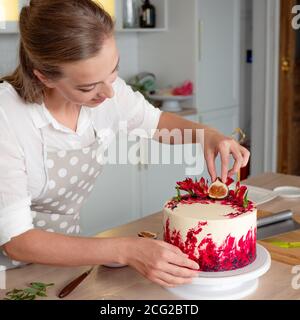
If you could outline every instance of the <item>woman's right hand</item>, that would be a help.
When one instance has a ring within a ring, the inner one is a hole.
[[[126,263],[134,268],[146,278],[162,286],[169,287],[173,287],[177,285],[186,284],[190,283],[198,274],[199,265],[192,260],[177,247],[163,241],[144,238],[131,238],[129,246],[127,246],[126,259]]]

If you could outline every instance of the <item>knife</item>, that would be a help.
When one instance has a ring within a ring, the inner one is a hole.
[[[71,282],[61,290],[58,296],[59,298],[63,298],[70,294],[87,276],[91,273],[94,268],[95,267],[91,267],[91,268],[79,276]]]

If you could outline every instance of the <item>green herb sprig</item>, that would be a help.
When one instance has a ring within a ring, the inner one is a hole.
[[[32,282],[27,288],[23,289],[14,289],[6,293],[6,298],[3,299],[6,300],[33,300],[37,298],[38,297],[47,297],[46,291],[48,287],[49,287],[54,285],[54,283],[46,284],[39,282]]]

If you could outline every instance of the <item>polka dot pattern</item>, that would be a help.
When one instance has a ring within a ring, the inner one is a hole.
[[[53,190],[55,188],[56,184],[57,183],[53,180],[50,180],[48,186],[50,190]]]
[[[84,173],[88,170],[89,166],[88,164],[84,164],[81,168],[81,171]]]
[[[70,180],[70,183],[73,184],[74,184],[78,181],[78,177],[77,176],[73,176]]]
[[[48,159],[46,162],[46,166],[49,170],[50,169],[54,167],[54,161],[52,159]]]
[[[62,178],[66,177],[67,175],[67,170],[65,168],[61,168],[58,172],[59,177]]]
[[[80,209],[93,189],[96,179],[102,171],[103,148],[101,140],[96,140],[93,144],[80,150],[62,150],[58,152],[47,152],[47,159],[45,163],[45,169],[47,172],[47,183],[45,191],[38,200],[32,201],[31,210],[31,214],[33,221],[34,227],[50,232],[55,232],[75,235],[80,233]],[[7,256],[7,265],[19,266],[20,262],[10,260]],[[0,252],[1,258],[5,256]]]
[[[70,164],[73,166],[75,166],[78,162],[79,161],[78,157],[72,157],[70,160]]]
[[[60,188],[58,192],[58,195],[61,196],[65,194],[66,190],[66,188]]]

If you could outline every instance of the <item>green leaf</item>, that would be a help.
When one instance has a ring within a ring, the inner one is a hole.
[[[249,203],[248,196],[248,191],[247,191],[243,200],[243,207],[246,208],[247,208]]]
[[[5,296],[4,300],[34,300],[38,296],[43,297],[47,297],[46,292],[47,288],[54,285],[54,283],[45,284],[40,282],[32,282],[27,288],[23,289],[14,289],[6,293],[6,298]]]
[[[24,289],[24,292],[28,294],[35,294],[40,290],[37,290],[33,288],[28,288]]]
[[[181,201],[181,196],[179,186],[176,187],[177,193],[177,201]]]

